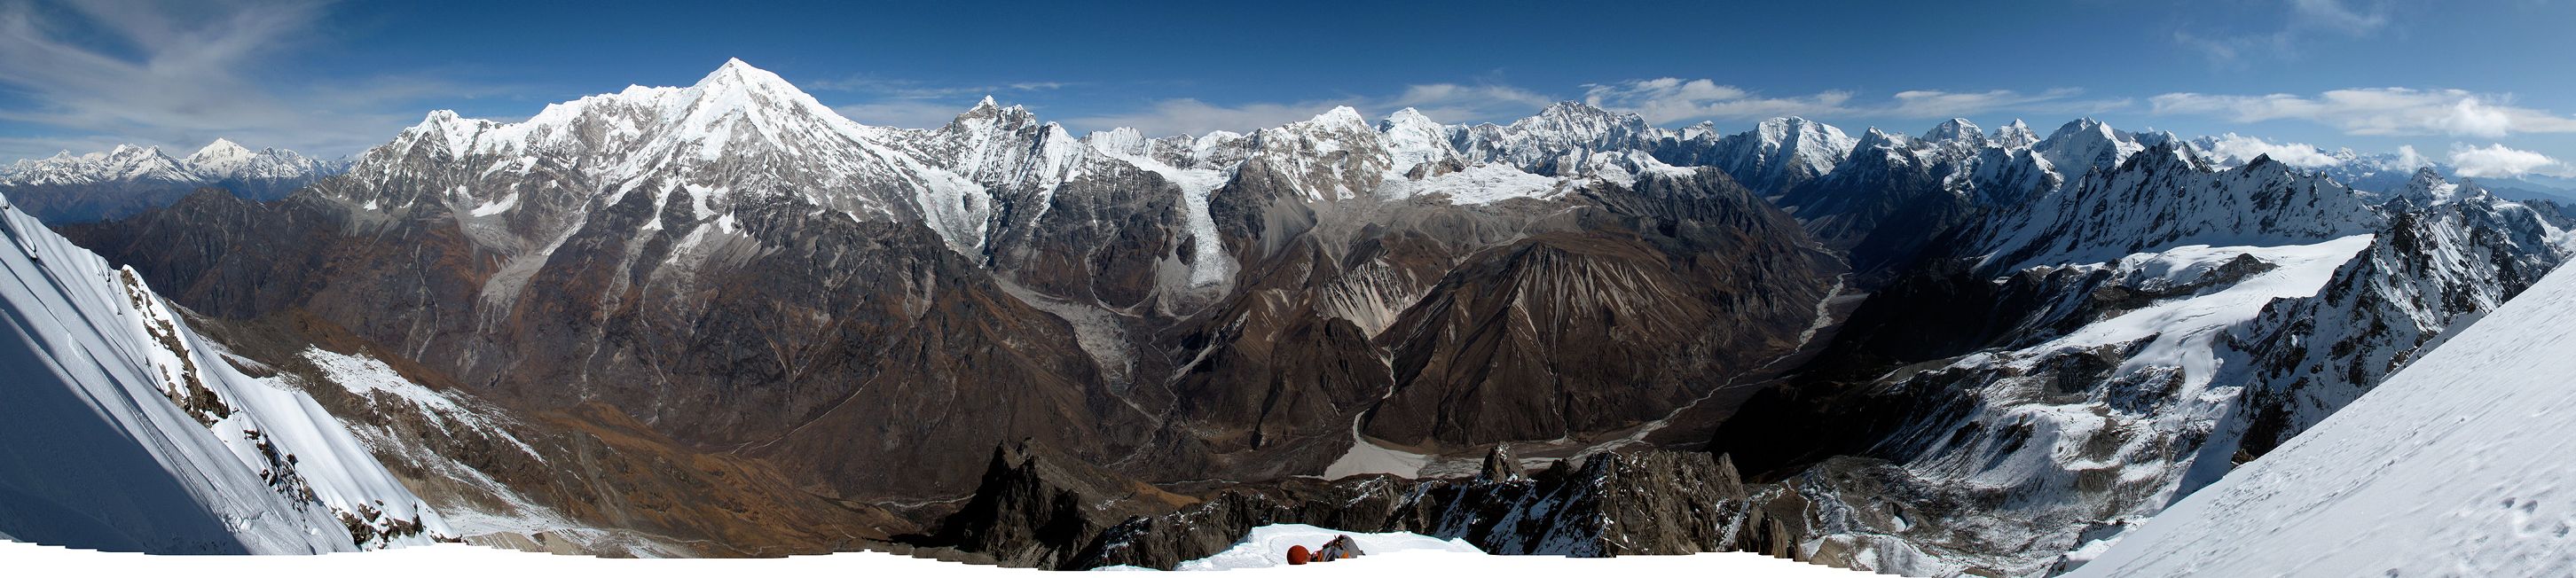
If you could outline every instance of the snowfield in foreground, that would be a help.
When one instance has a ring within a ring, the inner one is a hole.
[[[1319,551],[1328,542],[1339,536],[1351,536],[1363,554],[1377,555],[1405,552],[1445,552],[1483,555],[1481,551],[1461,539],[1444,540],[1407,532],[1373,533],[1348,533],[1304,524],[1280,524],[1255,527],[1247,538],[1233,547],[1209,557],[1180,564],[1178,570],[1219,570],[1284,566],[1287,552],[1294,546],[1303,545],[1311,551]]]
[[[366,576],[370,578],[561,576],[618,576],[622,578],[737,576],[1031,576],[1064,574],[937,561],[877,552],[861,552],[765,559],[609,559],[529,553],[458,544],[440,544],[379,551],[308,556],[154,556],[74,550],[0,540],[0,557],[13,570],[26,569],[32,575],[181,576]],[[1354,577],[1491,576],[1660,576],[1841,577],[1870,575],[1748,553],[1711,553],[1686,556],[1640,556],[1586,559],[1531,556],[1490,556],[1476,553],[1410,550],[1315,565],[1234,570],[1261,575]]]
[[[2076,572],[2083,576],[2565,576],[2576,570],[2576,430],[2576,286],[2576,271],[2557,271],[2369,393],[2274,452],[2175,504]]]
[[[1254,571],[1287,575],[1303,572],[1341,576],[1508,575],[1574,576],[1584,572],[1623,575],[1783,576],[1855,576],[1863,573],[1743,552],[1707,553],[1688,556],[1632,556],[1612,558],[1573,558],[1549,556],[1498,556],[1486,554],[1460,538],[1446,540],[1408,532],[1368,533],[1341,531],[1301,524],[1278,524],[1255,527],[1243,541],[1210,557],[1180,563],[1178,571]],[[1314,551],[1338,536],[1350,536],[1365,555],[1361,557],[1292,567],[1284,562],[1290,547],[1302,545]],[[1131,565],[1095,569],[1099,571],[1152,571]]]

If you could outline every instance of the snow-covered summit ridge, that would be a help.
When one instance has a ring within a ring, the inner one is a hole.
[[[685,188],[697,219],[721,220],[745,191],[794,191],[818,206],[863,220],[921,221],[962,255],[983,256],[996,236],[1040,218],[1057,187],[1071,180],[1112,173],[1120,165],[1162,174],[1196,207],[1248,167],[1259,166],[1313,202],[1411,198],[1437,189],[1453,202],[1474,203],[1539,196],[1560,188],[1478,166],[1495,165],[1559,184],[1605,176],[1631,179],[1671,168],[1714,167],[1763,196],[1778,196],[1852,166],[1867,171],[1843,186],[1857,191],[1892,171],[1926,171],[1951,193],[1989,207],[2010,207],[2083,182],[2087,174],[2115,172],[2155,145],[2170,145],[2170,154],[2219,167],[2248,165],[2167,133],[2130,133],[2089,118],[2069,122],[2043,138],[2018,119],[1989,131],[1966,119],[1949,119],[1920,134],[1873,129],[1859,134],[1798,116],[1764,120],[1741,132],[1723,133],[1714,122],[1664,130],[1635,115],[1568,100],[1506,124],[1444,124],[1415,109],[1398,110],[1373,123],[1352,107],[1334,107],[1305,120],[1249,132],[1154,137],[1126,127],[1078,136],[1020,106],[1006,106],[986,96],[946,126],[923,130],[875,127],[847,118],[773,73],[731,59],[688,87],[636,87],[549,106],[526,121],[500,124],[439,111],[367,155],[359,179],[380,185],[344,201],[373,210],[396,210],[426,200],[478,217],[538,225],[514,246],[545,246],[591,207],[640,189],[653,196]],[[554,179],[575,198],[543,200],[515,196],[527,179]],[[359,198],[425,181],[445,183],[393,199]],[[446,179],[421,179],[424,167],[446,172]],[[1468,171],[1474,178],[1426,181]]]
[[[76,155],[66,150],[42,159],[24,159],[0,168],[0,186],[55,186],[118,183],[209,185],[231,180],[277,180],[308,179],[337,173],[346,166],[342,163],[312,159],[290,150],[271,148],[254,151],[221,137],[186,157],[174,158],[154,146],[118,145],[110,150]]]

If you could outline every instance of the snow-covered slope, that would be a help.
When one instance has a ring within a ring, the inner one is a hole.
[[[311,398],[269,380],[248,377],[189,329],[130,269],[118,269],[51,232],[29,214],[0,207],[0,231],[11,244],[0,252],[0,309],[7,323],[0,330],[0,372],[10,376],[0,387],[0,436],[12,441],[0,453],[0,531],[17,539],[90,548],[168,553],[313,553],[422,543],[453,534]]]
[[[254,152],[228,140],[219,139],[184,158],[171,158],[156,147],[121,145],[112,150],[76,156],[66,151],[49,158],[21,160],[0,168],[0,193],[7,193],[21,208],[50,222],[72,222],[121,217],[134,212],[164,206],[198,187],[221,186],[243,197],[264,200],[278,198],[305,184],[346,170],[346,163],[310,159],[292,151],[270,148]]]
[[[1995,232],[1983,243],[1988,271],[2014,271],[2036,265],[2095,262],[2125,254],[2190,243],[2270,246],[2319,241],[2368,231],[2382,222],[2365,198],[2326,178],[2302,173],[2275,161],[2218,170],[2185,146],[2162,144],[2123,159],[2116,170],[2095,171],[1997,221]],[[2100,127],[2075,134],[2099,136],[2110,129]],[[2112,147],[2096,151],[2109,156]]]
[[[1387,554],[1404,551],[1424,551],[1484,554],[1462,539],[1445,540],[1407,532],[1367,533],[1349,533],[1303,524],[1277,524],[1256,527],[1235,546],[1206,558],[1184,562],[1175,569],[1184,571],[1199,570],[1221,570],[1285,566],[1285,555],[1292,547],[1302,545],[1310,551],[1320,550],[1324,544],[1340,536],[1350,536],[1363,553],[1371,555]]]
[[[2427,173],[2406,193],[2382,198],[2270,160],[2223,169],[2168,140],[1967,230],[1985,237],[1957,250],[1964,271],[1935,288],[1919,281],[1887,291],[1886,310],[1967,305],[1996,308],[1970,325],[1935,319],[1864,330],[1903,332],[1908,340],[1957,334],[1970,342],[1869,380],[1862,398],[1828,402],[1867,416],[1840,421],[1891,424],[1848,452],[1876,460],[1828,461],[1794,479],[1819,507],[1822,542],[1919,555],[1853,559],[1854,564],[1907,573],[1940,574],[1979,569],[2016,574],[2046,569],[2052,549],[2075,549],[2119,533],[2336,411],[2489,311],[2568,258],[2568,236],[2539,211]],[[1880,519],[1870,512],[1890,500],[1902,514]]]
[[[2072,121],[2062,126],[2048,137],[2032,146],[2056,166],[2061,168],[2071,180],[2081,178],[2089,171],[2106,171],[2118,167],[2131,155],[2144,151],[2145,147],[2134,134],[2114,129],[2104,123],[2087,118]]]
[[[2571,480],[2576,480],[2576,410],[2576,390],[2566,380],[2576,368],[2576,272],[2558,271],[2284,447],[2177,503],[2077,571],[2078,576],[2332,576],[2387,575],[2543,576],[2576,573],[2576,503],[2570,503]]]
[[[121,145],[109,151],[72,155],[68,150],[43,159],[24,159],[0,168],[0,187],[43,185],[74,185],[110,183],[160,184],[165,183],[211,185],[230,180],[266,180],[309,179],[335,173],[341,168],[339,164],[306,157],[289,150],[270,148],[253,151],[225,139],[218,139],[186,157],[173,159],[156,147]]]

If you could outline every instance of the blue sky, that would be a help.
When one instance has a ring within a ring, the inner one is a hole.
[[[688,85],[732,56],[780,74],[861,123],[930,127],[989,94],[1081,131],[1133,125],[1152,133],[1246,130],[1304,118],[1341,103],[1375,116],[1412,105],[1445,122],[1509,121],[1560,99],[1634,111],[1665,127],[1708,120],[1735,131],[1772,116],[1803,115],[1856,131],[1873,125],[1913,133],[1956,115],[1990,127],[2021,117],[2044,131],[2077,116],[2192,135],[2235,132],[2264,139],[2387,153],[2407,145],[2430,159],[2467,161],[2490,173],[2575,173],[2576,105],[2576,1],[2435,2],[2400,0],[1714,3],[1437,2],[1398,4],[1175,2],[1107,6],[1072,3],[672,3],[446,2],[433,4],[0,0],[0,161],[135,142],[189,150],[216,137],[337,157],[383,142],[433,108],[504,120],[526,117],[549,103],[640,85]]]

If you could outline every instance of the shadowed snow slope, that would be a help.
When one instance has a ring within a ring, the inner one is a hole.
[[[159,553],[315,553],[428,542],[451,532],[361,447],[341,425],[304,394],[240,373],[202,341],[128,269],[117,269],[45,228],[32,217],[0,201],[0,294],[0,438],[10,442],[0,449],[0,533],[21,540],[88,548]]]
[[[2078,571],[2078,575],[2149,576],[2565,575],[2576,569],[2576,452],[2576,392],[2566,380],[2576,372],[2576,277],[2576,272],[2555,273],[2349,406],[2265,457],[2174,505]]]

